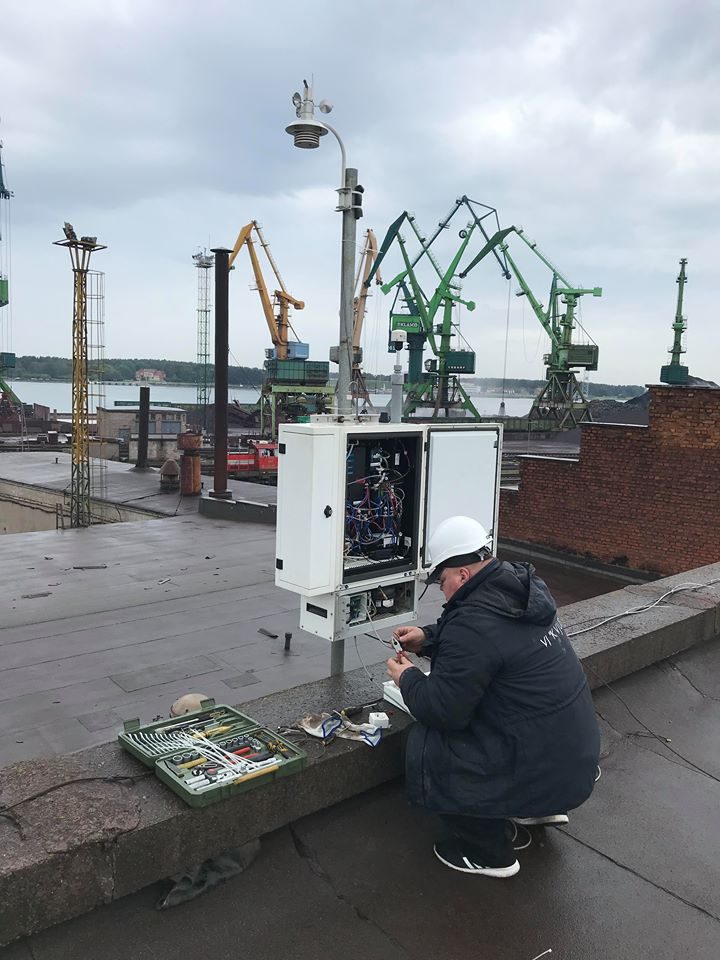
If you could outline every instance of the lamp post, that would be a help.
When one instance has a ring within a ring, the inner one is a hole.
[[[341,153],[341,177],[336,210],[342,213],[341,278],[339,324],[339,346],[331,349],[330,359],[338,362],[338,376],[336,392],[336,407],[338,417],[343,418],[352,415],[351,391],[352,387],[353,338],[354,317],[353,308],[356,238],[356,222],[362,215],[362,187],[358,185],[358,169],[347,167],[345,146],[337,131],[329,123],[315,119],[315,107],[312,88],[303,80],[303,94],[295,93],[292,98],[297,120],[286,126],[286,132],[293,136],[294,146],[303,149],[315,149],[319,147],[320,139],[329,132],[333,134],[339,144]],[[343,674],[344,669],[344,639],[331,644],[331,675]],[[317,105],[323,116],[332,111],[332,105],[323,100]]]
[[[331,349],[331,359],[338,361],[338,377],[336,393],[338,416],[347,416],[352,414],[351,391],[352,385],[353,335],[353,301],[356,239],[356,222],[362,215],[362,187],[358,185],[358,169],[346,167],[346,149],[337,131],[328,122],[316,120],[312,88],[304,80],[303,94],[295,93],[292,99],[298,119],[286,127],[286,132],[293,136],[295,146],[302,149],[315,149],[319,147],[321,138],[329,132],[335,136],[341,151],[341,185],[338,189],[338,203],[336,210],[342,213],[341,286],[340,303],[339,344],[337,351]],[[318,109],[326,116],[332,109],[332,105],[323,100],[318,105]]]

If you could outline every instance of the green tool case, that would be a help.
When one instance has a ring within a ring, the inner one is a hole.
[[[204,807],[299,771],[305,766],[306,754],[290,741],[263,727],[252,718],[226,705],[217,705],[213,699],[202,701],[200,710],[143,726],[138,719],[126,721],[118,737],[121,746],[148,767],[153,768],[158,778],[192,807]]]

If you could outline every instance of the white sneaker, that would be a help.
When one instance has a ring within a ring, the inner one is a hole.
[[[510,818],[516,823],[525,826],[557,826],[567,824],[569,821],[567,814],[558,814],[541,817],[521,818],[516,817]]]
[[[479,864],[462,854],[461,850],[452,842],[436,843],[433,848],[436,856],[443,864],[455,870],[469,874],[498,878],[508,878],[518,873],[520,869],[520,863],[516,860],[503,865],[487,866],[481,863]]]

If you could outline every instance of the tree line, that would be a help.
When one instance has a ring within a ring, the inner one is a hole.
[[[588,387],[589,393],[592,398],[608,397],[619,398],[629,398],[643,394],[646,388],[640,385],[628,384],[621,385],[589,382]],[[546,380],[514,379],[509,378],[504,381],[505,392],[521,392],[531,395],[537,394],[546,384]],[[503,378],[475,378],[471,381],[481,388],[484,392],[501,393],[503,386]]]
[[[165,373],[167,383],[194,384],[197,380],[200,365],[194,362],[146,358],[107,358],[103,362],[101,379],[107,382],[121,382],[134,381],[137,371],[144,368],[156,369]],[[14,379],[71,381],[72,377],[72,361],[67,358],[40,356],[18,356],[12,374]],[[604,397],[629,398],[644,393],[645,388],[638,385],[619,385],[594,383],[589,384],[590,396],[594,398]],[[233,386],[258,386],[262,384],[265,374],[263,368],[240,366],[229,366],[228,383]],[[511,379],[504,380],[504,388],[507,393],[520,392],[530,395],[536,394],[545,384],[545,380]],[[472,382],[484,391],[499,394],[503,388],[503,378],[473,378]],[[378,385],[389,384],[390,376],[386,374],[374,374],[365,372],[367,382]],[[208,365],[208,378],[211,383],[214,378],[214,364]],[[93,379],[99,371],[91,367],[89,373]],[[331,367],[331,379],[335,374],[335,369]]]
[[[167,383],[194,384],[201,366],[194,362],[176,361],[147,358],[105,358],[100,367],[89,361],[89,374],[93,379],[99,374],[102,380],[108,382],[121,382],[134,381],[137,371],[146,368],[158,370],[164,373]],[[66,358],[35,356],[18,356],[13,374],[14,379],[54,380],[68,381],[72,379],[72,361]],[[262,383],[265,372],[260,368],[240,366],[229,366],[229,384],[236,386],[256,386]],[[208,378],[211,382],[214,377],[214,365],[208,365]]]

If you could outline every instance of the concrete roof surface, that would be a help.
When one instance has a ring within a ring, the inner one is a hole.
[[[161,492],[159,485],[159,467],[137,471],[132,464],[115,461],[102,461],[106,471],[106,487],[104,495],[94,490],[93,495],[110,502],[139,508],[170,516],[175,515],[196,515],[198,508],[198,497],[180,497],[177,492]],[[0,480],[13,481],[56,490],[68,490],[71,480],[71,454],[41,451],[33,452],[4,454],[0,463]],[[263,504],[276,502],[276,490],[273,486],[229,479],[226,485],[236,500],[248,500]],[[204,495],[213,488],[213,477],[203,476]]]
[[[243,874],[186,905],[160,912],[154,909],[161,888],[152,887],[0,951],[0,960],[170,960],[190,955],[215,960],[259,960],[337,958],[344,960],[531,960],[544,954],[547,960],[716,960],[720,954],[720,832],[718,828],[720,762],[716,747],[720,732],[720,642],[713,641],[638,673],[594,694],[604,733],[603,774],[589,802],[571,814],[569,827],[533,832],[533,845],[518,854],[522,869],[516,877],[502,881],[463,875],[441,865],[432,855],[432,822],[420,811],[406,807],[400,783],[394,782],[304,819],[263,839],[260,856]],[[669,745],[649,736],[642,723],[673,742]]]
[[[0,560],[0,576],[6,600],[0,634],[0,765],[34,756],[71,752],[113,739],[125,718],[165,716],[176,697],[191,690],[211,695],[220,703],[238,703],[327,676],[330,658],[329,642],[299,630],[299,597],[274,586],[274,526],[216,520],[196,515],[28,534],[5,535]],[[618,588],[613,579],[558,567],[545,572],[560,604]],[[346,642],[346,670],[387,659],[387,648],[369,636]],[[442,598],[437,587],[431,587],[421,604],[421,624],[438,617]],[[290,653],[284,651],[284,632],[293,633]],[[268,488],[246,483],[261,496]]]

